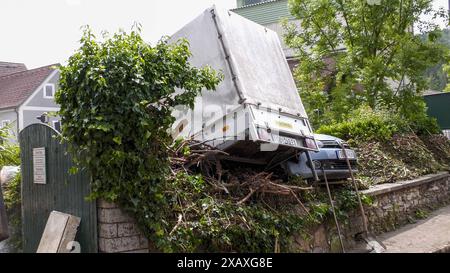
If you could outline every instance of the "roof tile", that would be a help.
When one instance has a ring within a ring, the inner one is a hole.
[[[15,73],[6,75],[0,77],[0,109],[17,107],[25,101],[42,83],[55,69],[53,65],[47,66]]]
[[[26,71],[27,69],[25,65],[20,63],[1,62],[0,60],[0,77],[10,74],[16,73],[19,72]]]

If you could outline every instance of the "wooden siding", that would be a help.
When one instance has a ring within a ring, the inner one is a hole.
[[[290,13],[288,7],[288,0],[280,0],[278,1],[271,1],[264,3],[246,6],[232,10],[234,12],[246,18],[259,24],[264,25],[275,23],[279,23],[281,19],[286,18],[293,20],[294,18]]]

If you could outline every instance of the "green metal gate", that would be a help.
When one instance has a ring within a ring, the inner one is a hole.
[[[69,170],[73,165],[72,159],[67,153],[66,145],[59,142],[57,136],[58,132],[46,125],[40,124],[32,124],[21,131],[19,137],[21,152],[22,192],[22,213],[24,244],[24,252],[36,252],[48,218],[53,210],[74,215],[81,218],[81,223],[78,231],[76,240],[81,248],[81,252],[90,253],[98,251],[97,242],[97,215],[95,202],[86,201],[85,197],[90,194],[89,177],[85,171],[74,175],[69,174]]]

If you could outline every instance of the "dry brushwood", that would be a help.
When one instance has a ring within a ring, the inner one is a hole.
[[[182,171],[192,174],[199,171],[204,177],[205,181],[209,183],[215,191],[226,194],[237,202],[239,205],[247,202],[255,195],[262,195],[269,194],[281,196],[291,196],[302,208],[305,212],[309,212],[298,197],[299,192],[308,190],[312,190],[312,187],[302,187],[291,185],[283,184],[281,179],[276,179],[272,173],[254,171],[250,168],[245,169],[239,168],[224,168],[221,159],[228,154],[204,143],[191,140],[185,140],[175,149],[170,149],[170,158],[173,174]],[[184,153],[188,147],[189,152]]]

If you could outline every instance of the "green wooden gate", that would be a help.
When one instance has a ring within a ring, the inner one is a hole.
[[[67,153],[66,145],[60,143],[56,137],[58,133],[51,127],[41,124],[32,124],[21,131],[19,137],[21,152],[22,192],[22,205],[24,252],[36,252],[48,218],[52,210],[74,215],[81,218],[81,223],[78,231],[76,240],[81,248],[81,252],[97,252],[97,215],[95,202],[86,201],[85,197],[90,194],[89,177],[85,171],[74,175],[69,174],[69,170],[73,165],[72,159]],[[40,162],[43,158],[45,159],[45,163]],[[45,169],[45,175],[40,172]],[[46,166],[40,170],[40,166]]]

